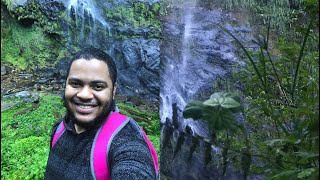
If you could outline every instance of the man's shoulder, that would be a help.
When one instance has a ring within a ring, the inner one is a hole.
[[[128,116],[127,117],[128,121],[117,134],[115,137],[116,138],[123,138],[133,140],[143,140],[143,135],[141,131],[140,126],[138,124],[132,117]]]
[[[52,129],[51,136],[53,136],[55,132],[59,125],[64,119],[63,118],[58,120],[53,124]]]

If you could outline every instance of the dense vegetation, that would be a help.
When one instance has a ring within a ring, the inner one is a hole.
[[[48,35],[39,27],[35,25],[31,27],[25,27],[13,22],[8,23],[2,20],[1,46],[1,63],[6,66],[10,66],[20,70],[27,70],[25,69],[33,70],[39,68],[49,67],[56,63],[55,59],[59,58],[59,48],[60,43],[57,43],[48,37]],[[58,51],[52,51],[52,49],[56,49]]]
[[[52,125],[56,122],[57,118],[61,117],[64,113],[65,109],[62,104],[61,97],[56,95],[41,93],[39,103],[29,103],[20,105],[4,111],[1,114],[1,177],[5,179],[43,179],[47,159],[49,151],[49,147],[51,130]],[[160,142],[159,135],[160,131],[159,118],[159,113],[151,113],[140,111],[135,107],[121,103],[119,103],[120,112],[124,114],[129,115],[137,119],[138,123],[144,129],[159,155]],[[1,101],[3,102],[10,101],[10,102],[21,101],[21,99],[13,98]]]
[[[235,35],[225,30],[233,38],[242,51],[241,55],[247,66],[239,72],[234,73],[234,81],[240,82],[243,88],[238,92],[234,91],[233,95],[229,93],[215,93],[206,101],[189,103],[184,112],[184,117],[202,118],[207,121],[217,137],[216,144],[223,148],[221,164],[224,170],[230,162],[241,170],[245,179],[250,175],[262,175],[272,179],[319,179],[319,173],[319,62],[318,35],[319,20],[318,1],[307,0],[300,4],[304,16],[297,20],[298,24],[291,24],[295,28],[286,29],[287,33],[280,33],[271,22],[272,17],[277,15],[275,10],[273,15],[264,14],[270,21],[264,26],[266,30],[264,36],[256,42],[259,48],[254,50],[247,48],[237,39]],[[239,111],[239,99],[235,95],[242,97],[242,105],[246,120],[245,124],[237,122],[235,113]],[[301,25],[301,19],[305,21]],[[290,38],[288,37],[302,37],[300,38]],[[222,116],[225,121],[221,122]]]
[[[9,66],[15,69],[20,70],[34,70],[38,68],[48,67],[52,67],[56,62],[56,60],[61,58],[62,53],[61,48],[61,43],[56,39],[51,38],[44,28],[40,26],[36,23],[29,25],[23,24],[23,22],[16,20],[13,15],[12,16],[3,5],[1,8],[1,64],[5,66]]]
[[[141,2],[132,2],[131,1],[130,6],[120,5],[122,6],[117,6],[111,10],[107,9],[105,9],[105,14],[108,19],[112,21],[115,21],[116,25],[121,26],[132,26],[136,28],[139,27],[148,27],[158,29],[160,32],[160,22],[159,17],[160,7],[159,3],[154,3],[153,5],[149,5],[145,3]]]

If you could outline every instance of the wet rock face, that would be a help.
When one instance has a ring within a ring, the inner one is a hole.
[[[18,0],[13,3],[13,8],[17,7],[18,6],[24,6],[32,2],[30,1],[32,0]]]
[[[57,20],[60,13],[60,12],[65,10],[66,2],[63,0],[39,0],[39,2],[38,2],[40,6],[41,11],[48,17],[53,20]]]
[[[118,76],[119,90],[120,92],[129,96],[139,96],[144,97],[153,101],[158,101],[159,91],[159,72],[160,60],[159,39],[148,39],[136,38],[123,41],[123,42],[118,44],[115,48],[115,60],[118,70]]]
[[[218,161],[217,154],[213,151],[210,143],[206,142],[195,137],[189,134],[183,133],[175,129],[168,126],[164,126],[161,132],[161,138],[167,138],[163,140],[161,144],[161,176],[165,178],[172,179],[186,179],[190,180],[207,179],[205,180],[215,179],[222,175],[218,168]]]

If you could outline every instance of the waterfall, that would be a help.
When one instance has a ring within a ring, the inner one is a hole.
[[[250,29],[237,24],[236,20],[226,14],[227,13],[217,7],[211,8],[201,6],[201,3],[194,0],[183,1],[183,3],[173,2],[173,6],[163,22],[163,36],[161,48],[162,66],[160,74],[160,95],[161,153],[161,176],[170,179],[214,179],[222,176],[221,164],[218,163],[222,153],[221,147],[213,145],[214,139],[214,134],[209,129],[205,121],[189,119],[184,119],[182,114],[186,104],[194,100],[204,100],[209,98],[212,93],[218,89],[213,89],[214,84],[218,79],[227,80],[230,78],[233,66],[242,64],[236,54],[237,49],[233,44],[233,39],[220,29],[218,25],[225,25],[233,34],[241,34],[241,41],[251,42]],[[229,166],[224,179],[235,179],[240,175]],[[232,22],[237,27],[234,27],[228,22]]]
[[[207,58],[203,58],[209,53],[205,51],[200,52],[197,46],[208,47],[208,50],[212,49],[210,44],[215,44],[214,40],[216,32],[216,30],[207,31],[207,32],[201,29],[201,24],[195,21],[194,10],[197,5],[197,1],[192,1],[183,5],[180,9],[182,15],[178,21],[177,19],[177,24],[180,22],[183,26],[183,30],[180,34],[181,42],[178,46],[182,49],[175,49],[181,53],[165,60],[163,71],[161,74],[161,80],[163,85],[160,91],[160,116],[162,124],[168,121],[173,121],[173,108],[177,108],[178,110],[177,114],[179,122],[177,128],[183,131],[188,124],[195,133],[199,134],[197,135],[209,136],[208,132],[202,131],[205,126],[202,122],[196,122],[190,119],[182,119],[182,112],[186,105],[202,87],[210,85],[218,75],[219,76],[223,75],[227,72],[221,71],[217,71],[217,68],[214,67],[207,62]],[[203,33],[208,36],[202,36]],[[174,103],[176,107],[173,107]]]
[[[105,20],[101,14],[103,13],[101,9],[97,8],[100,7],[93,2],[95,1],[85,0],[69,0],[67,3],[67,8],[68,20],[72,27],[76,27],[75,29],[71,28],[69,24],[68,29],[68,39],[67,46],[69,49],[71,45],[74,45],[82,47],[89,45],[92,45],[98,47],[102,45],[108,44],[108,37],[111,35],[109,23]]]

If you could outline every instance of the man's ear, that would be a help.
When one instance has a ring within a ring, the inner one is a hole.
[[[115,99],[116,92],[117,88],[117,84],[116,81],[113,87],[113,99]]]

